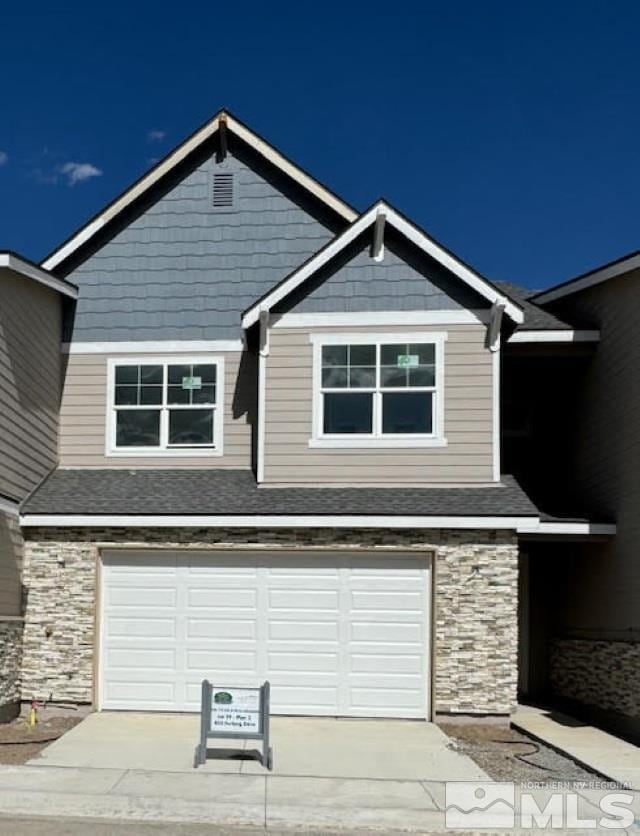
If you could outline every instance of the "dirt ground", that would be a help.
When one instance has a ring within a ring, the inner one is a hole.
[[[594,780],[594,774],[577,764],[569,758],[542,744],[535,741],[505,724],[475,723],[444,723],[440,724],[443,731],[454,740],[458,750],[469,756],[492,778],[499,781],[530,782],[542,783],[560,781],[585,781]]]
[[[9,723],[0,724],[0,764],[6,764],[17,765],[22,764],[34,757],[50,743],[57,739],[80,722],[84,718],[77,716],[56,716],[46,717],[41,715],[39,722],[34,728],[29,728],[24,715]]]

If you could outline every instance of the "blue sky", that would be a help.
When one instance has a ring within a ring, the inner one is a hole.
[[[364,2],[175,3],[115,0],[109,4],[63,3],[5,4],[2,17],[3,38],[0,57],[0,248],[12,248],[37,261],[223,105],[359,209],[382,195],[487,276],[542,288],[640,247],[637,203],[640,184],[640,63],[637,56],[640,4],[633,2],[462,1]]]

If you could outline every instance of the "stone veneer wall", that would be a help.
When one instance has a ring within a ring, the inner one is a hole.
[[[11,707],[18,704],[21,697],[21,681],[22,641],[23,625],[21,620],[4,620],[0,619],[0,720],[9,719],[12,713]]]
[[[393,547],[403,551],[430,551],[437,555],[435,575],[435,707],[437,712],[489,713],[507,714],[515,707],[517,680],[517,542],[515,532],[446,530],[235,529],[27,529],[23,580],[27,590],[25,618],[23,676],[23,696],[82,702],[92,702],[95,629],[95,581],[100,547],[126,544],[132,547],[215,547],[229,549],[256,545],[291,549],[308,547],[377,549]]]
[[[566,638],[552,640],[550,658],[550,681],[553,692],[558,696],[602,709],[613,711],[631,718],[640,718],[640,641],[573,639]]]

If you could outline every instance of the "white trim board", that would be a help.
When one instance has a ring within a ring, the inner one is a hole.
[[[51,526],[56,527],[103,527],[107,526],[122,527],[190,527],[235,528],[239,527],[286,528],[328,527],[333,528],[400,528],[439,529],[443,528],[466,529],[533,529],[539,520],[535,517],[503,516],[419,516],[313,515],[309,516],[277,515],[192,516],[186,515],[69,515],[25,514],[20,517],[20,524],[25,527]]]
[[[226,123],[226,128],[304,188],[340,215],[350,223],[357,217],[357,213],[338,197],[227,112],[222,110],[170,153],[145,175],[122,194],[96,217],[89,222],[46,258],[42,265],[46,269],[52,269],[62,262],[137,199],[218,131],[222,122]]]
[[[516,331],[508,340],[509,343],[566,343],[597,342],[600,338],[600,332],[597,330],[559,330],[526,330]]]
[[[615,535],[618,527],[614,524],[583,522],[563,522],[539,521],[534,526],[525,526],[517,530],[519,534],[548,534],[553,535],[557,534],[572,535]]]
[[[362,327],[442,325],[475,324],[485,325],[490,319],[490,311],[452,310],[436,310],[432,311],[400,311],[366,312],[298,313],[270,314],[270,326],[275,329],[325,327]]]
[[[545,304],[587,289],[640,268],[640,253],[635,253],[613,263],[597,269],[587,274],[537,294],[529,300],[538,304]]]
[[[183,352],[222,352],[226,353],[243,351],[245,344],[243,339],[236,340],[150,341],[104,342],[74,342],[62,344],[62,352],[68,354],[126,354],[153,353],[157,354]]]
[[[0,268],[6,268],[26,278],[31,279],[60,293],[73,299],[78,299],[78,290],[72,285],[67,282],[61,280],[50,274],[44,269],[32,264],[13,253],[0,253]]]
[[[383,201],[378,201],[332,241],[244,313],[241,323],[245,329],[251,327],[258,319],[261,311],[271,310],[275,304],[281,301],[353,241],[370,226],[374,225],[379,212],[384,211],[385,221],[425,253],[436,260],[492,304],[497,303],[504,305],[505,312],[518,324],[524,321],[523,310],[473,270],[461,262]]]

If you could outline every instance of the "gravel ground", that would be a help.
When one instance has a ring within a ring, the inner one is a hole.
[[[460,751],[468,755],[492,778],[499,781],[513,781],[517,783],[533,781],[539,783],[562,781],[591,781],[598,778],[594,773],[580,766],[569,758],[513,729],[506,724],[474,723],[459,724],[453,723],[440,724],[442,729],[455,743]]]
[[[26,718],[22,716],[10,723],[0,724],[0,764],[7,764],[16,765],[23,764],[41,752],[47,745],[60,737],[66,732],[75,726],[82,718],[77,716],[55,716],[42,718],[34,728],[29,728],[26,722]]]

